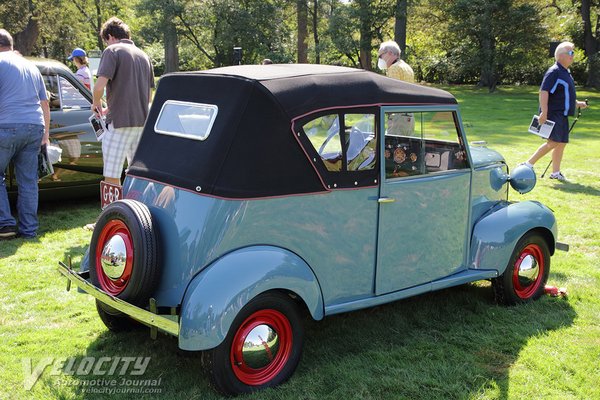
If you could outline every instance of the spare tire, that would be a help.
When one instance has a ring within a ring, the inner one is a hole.
[[[91,283],[105,292],[137,306],[145,307],[157,286],[160,275],[157,247],[157,236],[156,227],[149,209],[146,205],[137,201],[128,199],[114,202],[107,206],[100,215],[93,232],[90,247],[90,279]]]

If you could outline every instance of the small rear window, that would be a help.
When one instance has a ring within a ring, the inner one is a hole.
[[[160,112],[154,128],[157,133],[197,140],[207,140],[214,122],[218,113],[218,107],[215,105],[187,102],[169,100],[164,103]]]

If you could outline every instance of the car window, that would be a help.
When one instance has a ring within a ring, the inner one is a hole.
[[[43,75],[43,77],[48,97],[50,108],[52,110],[60,109],[61,105],[59,92],[58,79],[57,75]]]
[[[385,122],[385,147],[384,151],[386,178],[390,179],[402,177],[428,174],[443,171],[463,169],[468,167],[466,152],[460,134],[454,113],[449,111],[437,112],[427,112],[405,113],[392,112],[386,113]]]
[[[324,163],[325,167],[330,171],[341,171],[342,167],[342,150],[340,136],[339,114],[330,114],[314,119],[303,126],[304,131]]]
[[[336,113],[318,117],[304,124],[303,129],[328,171],[356,171],[371,170],[375,168],[376,160],[376,152],[375,115],[371,113]],[[344,130],[340,129],[343,124]]]
[[[159,115],[155,124],[155,131],[160,134],[182,137],[197,140],[206,140],[210,133],[213,125],[218,113],[218,107],[215,105],[187,102],[168,100],[163,105]]]
[[[346,155],[348,171],[357,171],[371,169],[375,167],[376,142],[375,137],[375,114],[345,114],[346,126]]]
[[[73,85],[69,80],[62,76],[59,76],[60,89],[61,97],[62,109],[77,109],[90,108],[90,103],[87,98],[82,95],[78,88]]]

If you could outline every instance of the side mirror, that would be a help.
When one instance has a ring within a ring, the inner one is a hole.
[[[510,175],[509,181],[512,188],[521,194],[529,193],[535,187],[536,183],[536,175],[534,169],[524,164],[521,164],[514,169]]]
[[[492,171],[490,179],[492,188],[495,190],[500,190],[503,185],[509,181],[512,188],[521,194],[529,193],[535,186],[537,181],[534,170],[526,165],[522,164],[515,168],[509,176],[503,172],[501,168],[497,168]]]

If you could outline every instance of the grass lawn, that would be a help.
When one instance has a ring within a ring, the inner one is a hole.
[[[572,182],[562,183],[539,178],[550,158],[543,158],[536,167],[538,183],[532,193],[522,196],[511,190],[510,200],[538,199],[555,211],[559,226],[559,240],[571,245],[570,253],[555,253],[548,283],[569,289],[567,299],[546,297],[530,305],[506,308],[494,304],[488,281],[424,295],[379,307],[331,317],[319,323],[307,321],[305,352],[296,374],[282,387],[239,398],[262,399],[600,399],[600,93],[579,91],[579,99],[589,98],[592,108],[584,111],[573,132],[572,141],[566,148],[562,171]],[[155,380],[162,394],[120,393],[109,397],[121,399],[220,399],[209,387],[200,367],[199,356],[178,351],[176,339],[162,335],[154,342],[145,331],[117,335],[109,332],[99,320],[91,297],[65,291],[66,282],[56,271],[57,262],[71,256],[77,264],[92,234],[80,227],[94,220],[100,211],[98,201],[45,204],[40,209],[40,238],[32,241],[16,240],[0,242],[0,399],[104,399],[110,395],[85,392],[97,379],[118,379],[116,389],[120,389],[121,376],[70,376],[47,367],[29,391],[24,388],[26,376],[46,359],[65,359],[84,369],[86,357],[152,357],[143,376],[124,375],[128,379]],[[525,131],[537,106],[537,87],[501,88],[495,93],[464,87],[445,87],[458,97],[469,141],[483,140],[503,154],[511,167],[526,159],[542,141]]]

